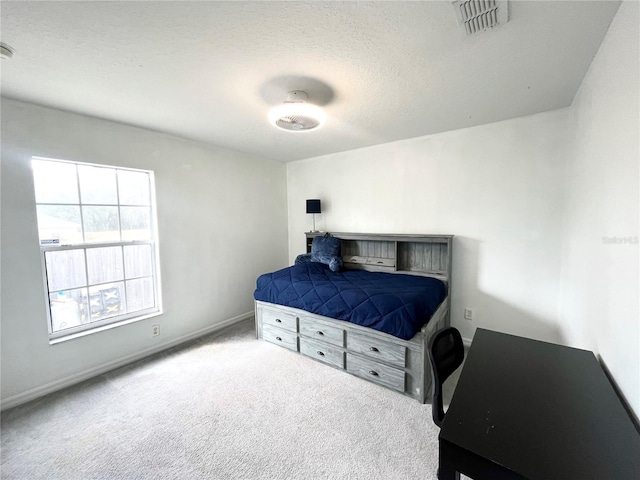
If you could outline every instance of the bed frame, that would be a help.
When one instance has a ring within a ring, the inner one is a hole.
[[[431,373],[428,351],[429,340],[436,331],[450,324],[452,235],[406,235],[384,234],[331,233],[341,239],[341,250],[345,268],[428,276],[440,279],[447,285],[447,296],[426,325],[409,341],[391,335],[344,321],[322,316],[301,310],[260,301],[255,301],[256,338],[276,344],[410,397],[424,403],[431,397]],[[307,253],[311,251],[313,238],[326,232],[310,232],[305,234],[307,239]]]

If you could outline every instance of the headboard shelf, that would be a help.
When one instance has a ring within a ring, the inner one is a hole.
[[[398,269],[403,270],[429,272],[436,272],[442,274],[446,274],[448,266],[448,244],[434,243],[412,242],[398,242]]]
[[[451,273],[452,235],[389,234],[378,234],[330,232],[335,237],[340,238],[343,261],[346,269],[362,269],[374,271],[394,272],[433,276],[448,282]],[[307,253],[311,251],[312,242],[314,237],[323,235],[328,232],[306,232]]]
[[[351,255],[382,258],[396,258],[396,244],[394,241],[362,240],[348,240],[342,239],[342,255]]]

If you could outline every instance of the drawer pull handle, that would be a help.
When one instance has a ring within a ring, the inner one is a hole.
[[[381,261],[377,261],[378,264],[383,264],[383,262]]]
[[[369,373],[370,375],[375,376],[379,376],[378,372],[374,371],[375,370],[370,370]]]
[[[373,352],[379,352],[378,348],[374,347],[370,347],[369,350]]]
[[[321,331],[317,331],[316,334],[322,336],[325,334]]]
[[[274,320],[278,323],[282,323],[281,319],[277,318]]]
[[[325,354],[321,351],[317,351],[317,354],[320,356],[325,356]]]
[[[276,340],[281,341],[282,341],[282,338],[278,336],[274,338],[276,338]]]

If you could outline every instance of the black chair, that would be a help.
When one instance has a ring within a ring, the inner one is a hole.
[[[447,327],[436,332],[429,342],[429,354],[431,363],[433,387],[432,412],[433,421],[439,428],[444,420],[445,414],[443,407],[443,391],[442,386],[445,381],[462,363],[464,359],[464,347],[461,335],[457,329],[453,327]]]

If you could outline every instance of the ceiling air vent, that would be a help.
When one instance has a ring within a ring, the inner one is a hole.
[[[508,21],[508,0],[456,0],[453,4],[459,24],[462,25],[469,36],[505,23]]]

